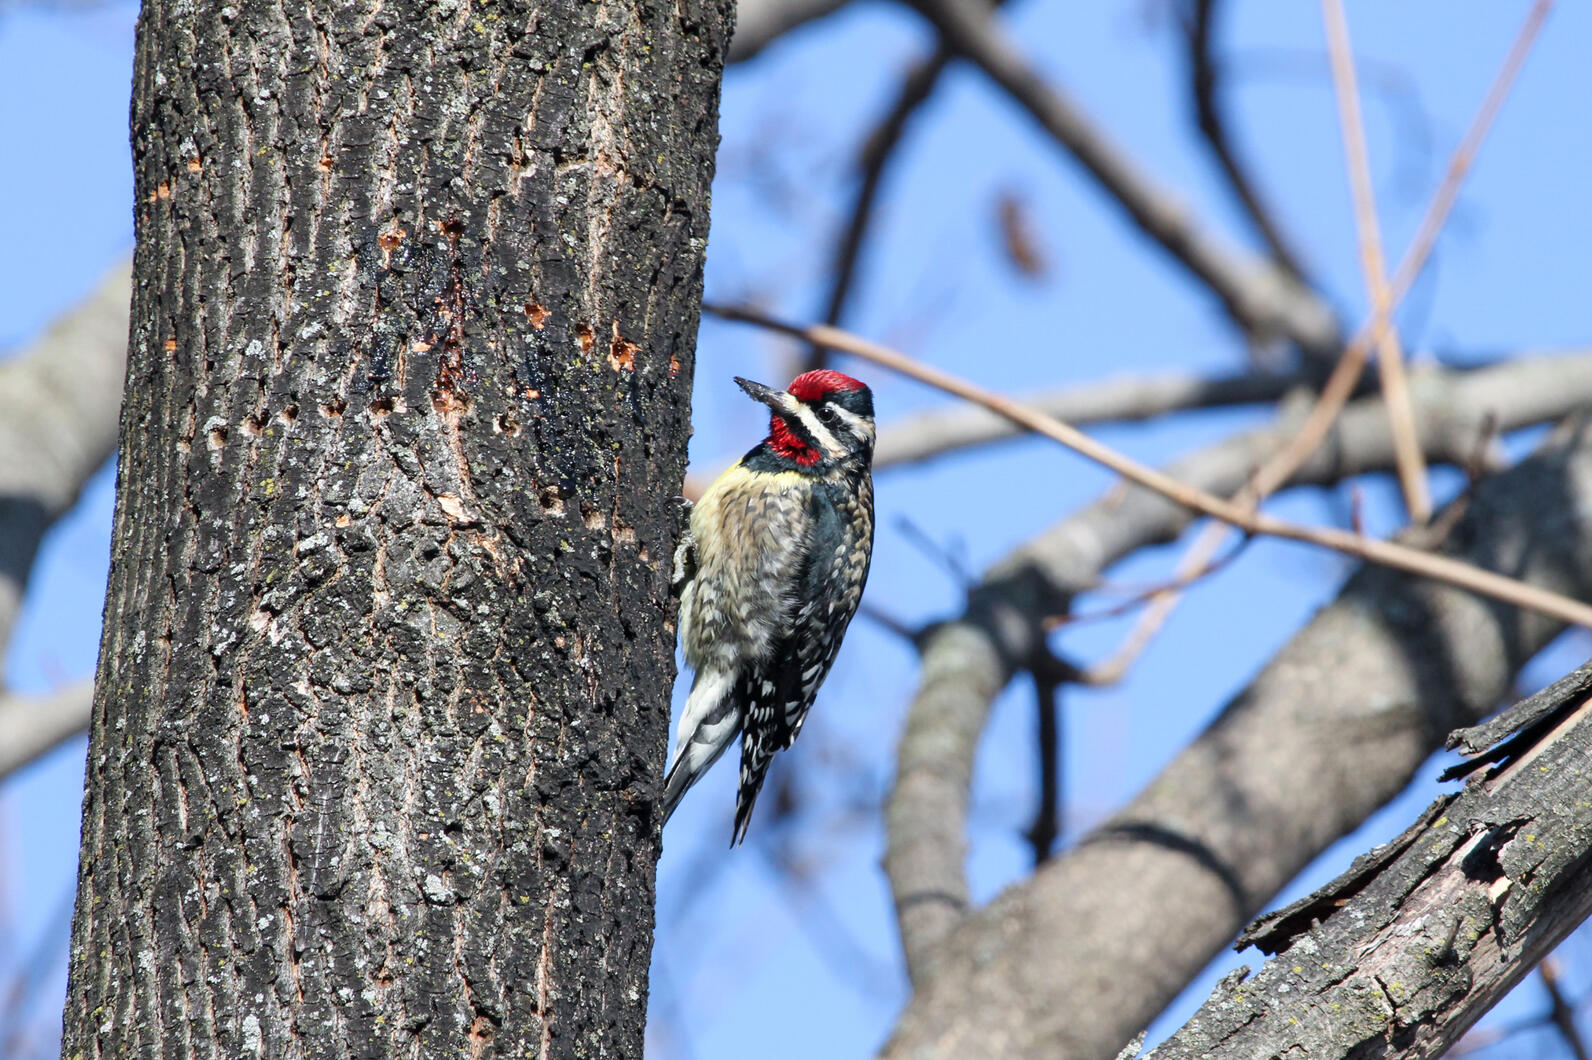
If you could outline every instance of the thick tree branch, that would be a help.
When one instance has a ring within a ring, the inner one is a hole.
[[[84,732],[89,725],[93,691],[92,681],[83,681],[68,686],[52,694],[41,696],[0,695],[0,782],[61,743]]]
[[[1252,979],[1228,978],[1183,1029],[1148,1055],[1156,1060],[1222,1060],[1283,1055],[1308,1060],[1437,1057],[1592,912],[1592,802],[1586,798],[1592,747],[1592,703],[1585,686],[1591,663],[1547,691],[1557,701],[1549,722],[1511,742],[1510,760],[1461,792],[1439,798],[1398,840],[1356,861],[1352,870],[1309,898],[1263,920],[1239,941],[1277,955]]]
[[[0,362],[0,649],[8,642],[37,549],[46,531],[73,506],[85,482],[114,452],[126,356],[131,272],[126,264],[116,267],[88,299],[55,322],[38,340],[15,356]]]
[[[1471,718],[1487,711],[1515,669],[1559,627],[1454,590],[1387,573],[1363,573],[1162,777],[1103,830],[957,929],[968,903],[962,856],[973,753],[994,697],[1042,641],[1041,617],[1061,612],[1105,567],[1142,546],[1172,539],[1190,518],[1163,498],[1132,488],[1066,520],[995,567],[961,616],[927,638],[920,688],[908,716],[888,818],[887,860],[909,965],[919,990],[887,1055],[948,1055],[974,1041],[1062,1045],[1067,1056],[1107,1055],[1158,1011],[1262,902],[1312,856],[1401,787],[1463,701]],[[1541,585],[1581,594],[1592,580],[1573,544],[1592,529],[1574,522],[1580,495],[1592,491],[1592,456],[1577,447],[1542,455],[1479,489],[1454,536],[1463,555]],[[1415,388],[1415,408],[1434,459],[1460,461],[1491,408],[1508,429],[1569,413],[1592,396],[1592,359],[1576,358],[1577,370],[1561,373],[1560,362],[1509,364],[1461,378],[1428,377]],[[1295,481],[1313,483],[1392,466],[1394,455],[1381,400],[1365,400],[1348,408],[1331,443],[1308,462]],[[1175,465],[1172,473],[1213,490],[1236,487],[1287,427],[1232,438]],[[941,991],[976,983],[982,1000],[951,1005]],[[1362,732],[1365,742],[1325,746],[1319,734]],[[978,952],[979,971],[964,966]]]
[[[751,59],[781,36],[807,23],[829,15],[845,5],[849,0],[739,0],[736,9],[735,29],[726,62],[733,64]]]
[[[915,6],[940,31],[942,41],[978,66],[1089,172],[1144,233],[1174,257],[1214,293],[1237,324],[1256,342],[1291,341],[1312,358],[1326,359],[1335,355],[1339,345],[1339,324],[1329,307],[1275,264],[1226,245],[1201,228],[1186,207],[1150,179],[1103,131],[1039,74],[1019,53],[997,23],[978,0],[914,0]]]

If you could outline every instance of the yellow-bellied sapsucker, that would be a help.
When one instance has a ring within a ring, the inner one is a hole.
[[[664,818],[740,733],[741,769],[732,845],[743,840],[772,756],[794,742],[860,601],[869,568],[873,535],[872,455],[875,437],[871,391],[859,381],[836,371],[820,370],[801,374],[783,392],[738,377],[735,381],[748,395],[772,409],[769,436],[717,479],[692,508],[688,530],[675,557],[674,578],[681,595],[679,628],[684,657],[696,674],[680,723],[672,762],[665,781]]]

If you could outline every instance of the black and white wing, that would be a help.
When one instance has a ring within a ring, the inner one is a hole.
[[[795,582],[797,596],[787,628],[764,663],[743,673],[736,689],[736,699],[743,704],[742,757],[732,845],[743,841],[757,797],[774,754],[790,747],[798,735],[817,694],[834,661],[865,584],[871,549],[871,517],[861,526],[843,520],[833,507],[819,502],[815,508],[802,566]]]

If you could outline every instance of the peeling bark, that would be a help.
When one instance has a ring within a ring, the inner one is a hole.
[[[555,0],[545,4],[149,2],[139,20],[133,112],[138,244],[111,574],[92,726],[63,1055],[73,1057],[640,1056],[659,828],[654,806],[674,671],[668,571],[688,430],[689,398],[728,3]]]
[[[1510,724],[1530,727],[1502,755],[1507,761],[1473,780],[1465,791],[1439,798],[1398,840],[1362,859],[1347,873],[1310,897],[1260,922],[1239,940],[1277,955],[1252,979],[1230,975],[1187,1025],[1145,1059],[1287,1057],[1302,1059],[1437,1057],[1592,912],[1592,698],[1588,697],[1589,664],[1535,699],[1539,706],[1552,699],[1549,725],[1530,712],[1515,715]]]

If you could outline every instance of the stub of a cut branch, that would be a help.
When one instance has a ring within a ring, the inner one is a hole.
[[[1583,680],[1566,680],[1554,723],[1460,793],[1443,796],[1403,838],[1398,852],[1366,873],[1343,877],[1300,905],[1311,905],[1310,922],[1275,920],[1245,938],[1280,951],[1253,979],[1224,982],[1187,1025],[1150,1054],[1156,1060],[1281,1056],[1313,1059],[1438,1056],[1592,912],[1592,705]]]

